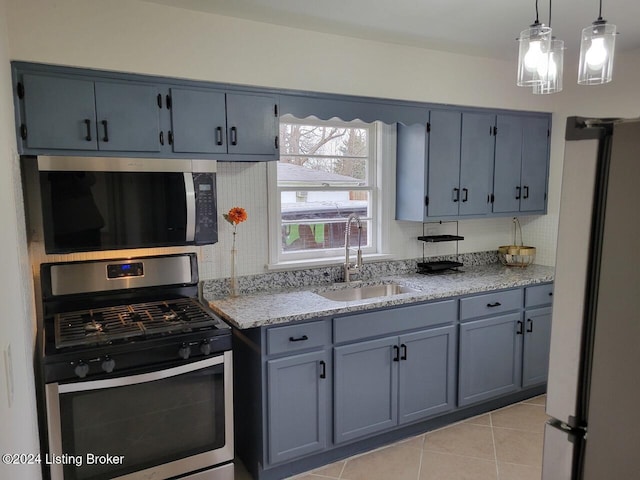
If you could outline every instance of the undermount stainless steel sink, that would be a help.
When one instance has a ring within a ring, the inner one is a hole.
[[[407,293],[415,293],[417,290],[397,284],[387,284],[385,285],[357,286],[334,290],[330,290],[316,293],[319,295],[330,300],[339,301],[349,301],[380,297],[387,297]]]

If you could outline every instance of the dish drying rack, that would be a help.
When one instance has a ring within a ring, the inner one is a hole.
[[[459,258],[458,242],[465,239],[459,233],[459,226],[457,221],[449,222],[438,221],[440,222],[431,222],[423,223],[423,234],[417,238],[423,242],[422,253],[422,262],[417,262],[417,273],[426,274],[440,274],[452,271],[459,272],[458,268],[463,266],[463,263],[457,261]],[[437,261],[426,261],[425,250],[426,243],[447,242],[456,241],[456,251],[455,253],[456,261],[447,260]],[[441,225],[444,223],[455,223],[456,231],[456,235],[427,235],[425,232],[426,226],[435,223]]]

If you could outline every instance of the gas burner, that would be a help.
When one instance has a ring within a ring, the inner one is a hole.
[[[101,308],[84,311],[61,313],[55,316],[55,344],[57,348],[100,343],[111,343],[115,341],[127,341],[139,338],[147,338],[211,328],[217,322],[195,299],[185,298],[168,302],[161,301]]]

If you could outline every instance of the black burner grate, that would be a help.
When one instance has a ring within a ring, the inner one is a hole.
[[[62,313],[55,316],[55,342],[57,348],[84,345],[109,343],[118,340],[129,340],[137,338],[173,333],[189,332],[199,328],[211,327],[216,321],[196,300],[189,298],[175,300],[143,303]]]

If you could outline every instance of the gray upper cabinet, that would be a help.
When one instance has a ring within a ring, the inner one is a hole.
[[[396,202],[396,220],[422,221],[509,214],[518,212],[543,213],[546,209],[546,193],[548,174],[548,141],[549,121],[547,116],[470,111],[442,110],[430,110],[428,125],[397,125]]]
[[[156,85],[150,85],[125,83],[95,82],[95,98],[98,133],[98,150],[125,152],[129,151],[138,152],[159,152],[161,147],[160,138],[158,95],[160,91]]]
[[[405,125],[398,123],[397,128],[396,179],[396,220],[423,221],[427,218],[427,206],[428,200],[426,191],[427,187],[428,129],[428,125],[422,124]]]
[[[225,92],[179,88],[170,88],[171,106],[171,126],[172,130],[171,139],[173,151],[180,153],[227,153],[227,138]]]
[[[545,117],[527,117],[515,115],[498,115],[496,141],[493,213],[515,213],[519,212],[538,213],[544,213],[546,206],[546,194],[548,174],[549,142],[549,120]]]
[[[107,72],[15,62],[13,67],[18,147],[21,154],[37,155],[48,154],[59,155],[122,156],[164,158],[214,159],[222,161],[265,161],[278,159],[278,95],[268,91],[235,89],[234,86],[148,76]]]
[[[277,151],[278,114],[276,101],[273,96],[263,95],[228,93],[226,97],[227,104],[228,154],[257,155],[275,155]]]
[[[150,85],[109,82],[95,82],[88,80],[26,73],[23,77],[24,87],[24,122],[20,127],[20,135],[26,147],[31,149],[109,151],[160,152],[159,109],[157,99],[159,92],[156,86]]]
[[[430,120],[430,131],[428,135],[428,156],[422,160],[427,162],[428,168],[427,194],[428,198],[427,217],[445,217],[458,215],[460,196],[460,153],[462,113],[453,111],[436,111],[431,111]]]
[[[90,81],[40,75],[25,74],[23,78],[24,92],[24,114],[23,123],[19,128],[23,143],[28,148],[36,149],[45,148],[73,150],[97,150],[97,140],[94,83]]]
[[[490,201],[492,190],[494,155],[495,139],[494,135],[495,115],[493,114],[464,112],[462,116],[462,132],[460,170],[460,195],[459,210],[460,216],[469,215],[481,215],[489,213],[491,209]]]
[[[170,135],[173,151],[177,153],[218,154],[230,156],[218,158],[234,159],[234,155],[243,155],[243,159],[252,160],[254,156],[275,156],[277,152],[277,136],[278,122],[276,100],[274,96],[233,93],[203,89],[171,88],[171,119],[172,131]]]
[[[322,450],[327,446],[328,434],[329,399],[331,375],[327,351],[315,351],[267,361],[267,391],[268,447],[269,463],[276,463]]]
[[[521,174],[522,195],[520,201],[520,212],[543,212],[546,208],[549,149],[549,121],[545,118],[524,118],[522,163]]]

